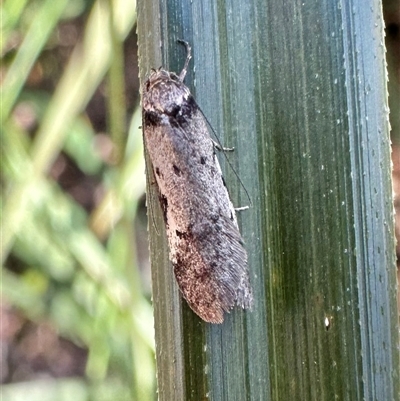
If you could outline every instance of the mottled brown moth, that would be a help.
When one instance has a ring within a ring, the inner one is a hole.
[[[159,198],[165,222],[170,251],[170,257],[179,288],[192,310],[206,322],[222,324],[224,312],[228,312],[236,305],[249,309],[252,303],[252,293],[249,281],[247,254],[238,228],[235,211],[223,179],[221,170],[216,154],[216,147],[209,133],[207,122],[187,87],[183,83],[191,56],[191,49],[187,42],[180,41],[186,46],[187,56],[183,69],[179,75],[161,68],[152,71],[142,89],[143,123],[144,144],[147,150],[157,184]]]

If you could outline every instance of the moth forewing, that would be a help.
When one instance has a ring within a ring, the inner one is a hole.
[[[223,320],[223,314],[237,305],[248,309],[252,303],[252,294],[249,282],[247,255],[238,227],[234,208],[223,180],[220,166],[216,156],[215,147],[208,130],[207,123],[190,92],[183,82],[190,56],[190,47],[186,44],[188,55],[184,68],[180,74],[171,73],[161,68],[151,73],[143,86],[143,124],[145,145],[149,155],[158,188],[160,202],[164,217],[170,251],[170,258],[180,290],[194,312],[207,322],[220,324]]]

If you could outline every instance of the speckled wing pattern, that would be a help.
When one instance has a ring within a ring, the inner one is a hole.
[[[252,294],[249,282],[247,255],[237,224],[235,212],[222,176],[220,166],[215,153],[215,147],[209,134],[206,122],[189,90],[183,83],[184,73],[178,76],[161,68],[150,74],[143,88],[143,117],[144,139],[158,187],[161,206],[163,211],[170,251],[170,258],[180,290],[193,311],[206,322],[215,323],[223,323],[223,314],[237,305],[248,309],[252,303]]]

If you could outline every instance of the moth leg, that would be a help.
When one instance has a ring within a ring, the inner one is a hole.
[[[238,212],[246,210],[250,209],[249,208],[249,206],[242,206],[244,207],[238,207],[233,209],[237,212]]]
[[[218,151],[231,152],[235,150],[235,148],[234,147],[230,148],[225,148],[223,147],[218,143],[213,140],[212,141],[214,146]]]

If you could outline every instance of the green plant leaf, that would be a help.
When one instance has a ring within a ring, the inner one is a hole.
[[[141,82],[151,69],[161,66],[179,73],[184,61],[184,52],[175,40],[185,39],[193,46],[193,60],[186,81],[202,110],[225,146],[235,146],[236,152],[230,157],[251,197],[252,207],[238,217],[248,251],[255,302],[252,312],[232,311],[221,325],[206,325],[190,311],[179,295],[171,267],[167,270],[168,250],[163,233],[158,237],[150,224],[159,396],[160,400],[331,400],[396,399],[399,393],[398,313],[396,302],[396,278],[390,172],[390,152],[383,26],[380,2],[373,0],[362,6],[356,2],[322,3],[318,2],[286,3],[272,1],[186,2],[156,0],[138,2],[138,27]],[[226,181],[235,205],[246,205],[246,197],[233,173],[225,169]],[[163,228],[160,210],[155,224]]]

